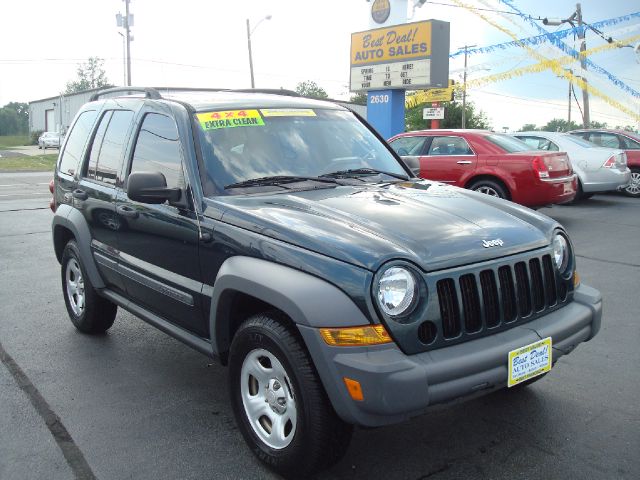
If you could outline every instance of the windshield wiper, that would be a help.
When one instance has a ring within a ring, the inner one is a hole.
[[[304,176],[294,176],[280,175],[278,176],[272,176],[250,179],[224,186],[225,189],[259,186],[282,186],[282,184],[307,181],[312,181],[324,183],[337,183],[334,179]]]
[[[366,167],[362,168],[342,170],[326,174],[320,175],[320,177],[341,178],[363,176],[368,176],[382,174],[386,175],[403,180],[408,180],[408,177],[406,175],[374,169],[372,168]]]

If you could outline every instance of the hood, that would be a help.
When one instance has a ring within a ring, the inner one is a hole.
[[[221,221],[374,271],[389,260],[400,259],[411,261],[426,272],[479,262],[538,248],[549,244],[552,230],[558,224],[547,217],[509,202],[450,186],[418,180],[392,184],[365,184],[361,186],[342,186],[297,192],[218,197],[208,200],[215,204],[215,210],[223,211]],[[489,247],[483,246],[483,241],[489,242],[500,239]]]

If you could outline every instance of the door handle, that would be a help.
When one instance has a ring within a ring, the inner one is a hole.
[[[473,161],[463,160],[461,161],[457,161],[457,164],[462,164],[466,165],[467,164],[471,164],[472,162]]]
[[[83,200],[83,201],[88,199],[88,194],[84,191],[80,189],[77,189],[72,192],[73,199],[74,198],[79,200]]]
[[[129,206],[125,205],[119,205],[116,209],[118,213],[124,217],[131,218],[136,218],[139,216],[139,212],[135,209]]]

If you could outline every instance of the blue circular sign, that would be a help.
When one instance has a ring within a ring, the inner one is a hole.
[[[390,12],[390,0],[375,0],[372,5],[371,12],[372,19],[378,24],[382,24],[389,18]]]

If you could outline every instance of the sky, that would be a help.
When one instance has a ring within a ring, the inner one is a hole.
[[[301,81],[312,80],[325,89],[331,98],[348,100],[350,33],[368,29],[371,4],[364,0],[183,0],[169,3],[150,0],[132,0],[130,6],[134,18],[132,50],[132,85],[225,88],[250,88],[246,31],[246,20],[256,27],[252,35],[255,87],[293,89]],[[77,65],[92,56],[103,58],[108,80],[115,85],[123,84],[123,39],[116,24],[116,13],[125,11],[123,0],[23,0],[19,2],[3,2],[1,10],[4,20],[0,39],[0,106],[12,101],[27,102],[57,95],[64,90],[67,82],[75,79]],[[468,56],[468,99],[487,115],[494,129],[516,130],[528,123],[543,125],[553,118],[567,118],[568,81],[549,71],[527,74],[509,80],[472,84],[486,76],[510,71],[536,63],[540,58],[559,59],[565,55],[547,43],[528,50],[513,48]],[[466,44],[482,47],[539,34],[536,28],[512,12],[509,5],[500,0],[435,0],[415,9],[410,21],[436,19],[451,22],[451,52]],[[611,125],[632,125],[639,128],[640,99],[615,86],[608,78],[596,72],[587,72],[587,78],[607,100],[591,95],[591,118]],[[640,91],[640,63],[632,48],[613,48],[594,55],[589,59],[636,91]],[[581,2],[585,21],[591,23],[640,11],[640,0],[585,0]],[[511,0],[516,7],[532,17],[567,18],[575,11],[576,3],[569,0]],[[636,20],[601,29],[604,34],[619,39],[640,35],[640,21]],[[450,62],[450,78],[461,82],[464,59],[459,55]],[[590,30],[587,35],[587,49],[607,44]],[[633,112],[635,117],[609,104],[609,99]],[[575,100],[572,104],[572,120],[580,117]],[[566,63],[565,68],[579,68],[577,63]],[[576,95],[582,105],[582,93],[576,88]],[[573,48],[574,38],[564,40]],[[565,27],[547,27],[551,32]],[[466,7],[486,9],[473,11]]]

